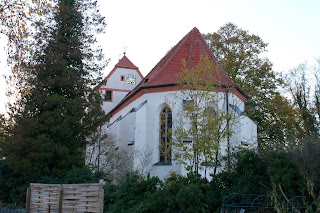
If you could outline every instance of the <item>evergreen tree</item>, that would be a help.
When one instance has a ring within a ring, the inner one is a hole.
[[[45,175],[60,177],[65,175],[70,169],[83,166],[85,154],[86,137],[91,134],[105,119],[105,115],[100,107],[101,99],[100,95],[93,89],[93,85],[97,83],[97,77],[101,76],[101,70],[104,64],[96,64],[103,59],[101,49],[93,50],[96,41],[93,33],[102,32],[105,24],[96,7],[96,2],[89,0],[82,1],[72,0],[59,0],[58,9],[54,17],[55,25],[49,40],[45,41],[46,47],[35,56],[33,62],[24,68],[28,71],[28,78],[24,83],[31,89],[22,96],[13,110],[12,119],[14,123],[9,129],[10,136],[4,145],[4,150],[10,166],[14,171],[31,177],[31,181]]]
[[[0,114],[0,152],[1,154],[1,144],[3,144],[6,134],[6,119],[3,114]],[[2,157],[0,154],[0,159]]]

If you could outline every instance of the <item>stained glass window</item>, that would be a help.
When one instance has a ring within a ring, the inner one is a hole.
[[[159,148],[160,162],[169,163],[171,162],[171,149],[170,144],[172,140],[172,113],[171,109],[167,106],[166,106],[161,110],[160,115],[160,137]]]

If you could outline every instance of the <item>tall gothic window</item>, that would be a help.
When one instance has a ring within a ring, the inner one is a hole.
[[[172,140],[172,113],[171,109],[167,106],[166,106],[161,110],[160,115],[160,135],[159,148],[160,162],[166,163],[170,163],[171,161],[171,148],[170,144]]]

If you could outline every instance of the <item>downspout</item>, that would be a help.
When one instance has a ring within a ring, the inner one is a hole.
[[[229,99],[228,101],[229,91],[228,93],[229,88],[227,88],[226,91],[226,104],[227,120],[227,168],[229,173],[231,168],[231,167],[230,163],[231,165],[230,156],[230,136],[229,132],[230,134],[229,121],[230,123],[229,116]]]
[[[101,136],[102,128],[101,125],[99,129],[98,142],[98,175],[100,172],[100,160],[101,146],[100,142],[101,140]]]

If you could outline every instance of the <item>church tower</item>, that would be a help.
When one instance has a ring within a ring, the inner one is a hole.
[[[140,73],[139,68],[132,63],[127,57],[124,52],[124,55],[115,66],[108,75],[105,79],[100,86],[99,90],[103,97],[104,97],[104,101],[102,106],[103,110],[107,113],[111,110],[132,90],[140,83],[143,78],[142,74]]]

